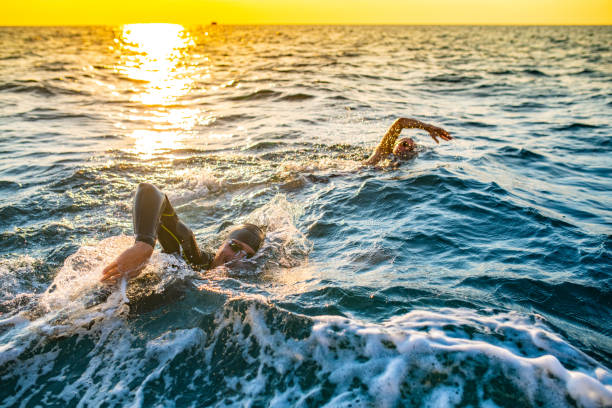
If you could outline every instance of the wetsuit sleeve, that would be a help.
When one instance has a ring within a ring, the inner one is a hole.
[[[210,254],[200,251],[192,231],[184,223],[180,221],[167,196],[154,186],[147,183],[141,183],[138,188],[134,206],[134,229],[137,241],[146,242],[154,246],[157,239],[166,253],[179,253],[181,246],[183,249],[183,255],[190,264],[208,267],[212,259]]]
[[[153,185],[146,183],[141,183],[138,187],[135,198],[133,209],[133,222],[135,237],[136,241],[142,241],[154,247],[157,237],[157,232],[164,203],[165,195]]]
[[[190,264],[197,265],[208,266],[211,260],[210,254],[200,251],[194,236],[193,231],[180,220],[166,196],[165,198],[159,230],[159,240],[165,252],[179,252],[179,245],[183,250],[183,255]]]
[[[193,232],[183,223],[179,220],[176,224],[176,228],[174,234],[180,243],[183,250],[183,255],[189,263],[207,268],[212,260],[212,256],[209,254],[200,250],[195,239]],[[162,225],[163,228],[166,225]]]

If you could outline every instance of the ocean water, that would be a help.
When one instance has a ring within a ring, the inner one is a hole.
[[[0,407],[72,406],[426,407],[612,407],[612,27],[285,27],[129,25],[118,27],[0,28]],[[132,242],[131,207],[134,189],[142,181],[154,183],[167,192],[182,219],[193,229],[204,248],[216,248],[231,224],[250,220],[267,226],[264,248],[251,262],[198,272],[174,256],[156,251],[141,278],[109,288],[98,284],[101,269]],[[397,168],[386,162],[376,168],[359,165],[397,117],[415,118],[447,129],[455,139],[437,144],[422,130],[403,130],[419,143],[419,156]]]

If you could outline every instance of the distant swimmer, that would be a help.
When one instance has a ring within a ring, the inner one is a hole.
[[[156,187],[147,183],[141,183],[138,187],[135,198],[133,210],[133,219],[135,239],[135,243],[118,256],[114,261],[104,268],[101,281],[112,283],[125,276],[129,279],[137,277],[146,265],[153,252],[156,241],[159,241],[165,253],[180,253],[182,247],[182,256],[192,265],[206,269],[212,269],[228,262],[243,258],[250,258],[258,251],[264,239],[264,233],[261,228],[253,224],[243,224],[234,228],[226,239],[214,254],[202,252],[197,245],[193,231],[180,221],[167,196]]]
[[[363,164],[370,165],[374,165],[385,159],[390,157],[405,160],[410,159],[416,156],[416,144],[413,139],[406,137],[397,140],[403,128],[415,128],[422,129],[428,132],[433,139],[439,144],[438,138],[448,141],[452,139],[449,132],[441,128],[428,124],[415,119],[401,118],[395,121],[384,135],[372,154],[367,160],[363,161]]]

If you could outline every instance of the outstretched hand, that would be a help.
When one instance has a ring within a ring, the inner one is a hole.
[[[437,144],[439,142],[438,138],[448,141],[452,139],[450,133],[443,129],[432,125],[426,124],[426,125],[423,129],[427,131]]]
[[[137,277],[146,265],[153,252],[153,247],[145,242],[136,241],[133,246],[127,249],[118,256],[114,261],[104,268],[102,272],[103,275],[101,281],[105,283],[116,283],[121,277],[125,276],[128,280]]]

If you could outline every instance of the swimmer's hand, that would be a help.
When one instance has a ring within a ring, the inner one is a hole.
[[[137,277],[146,265],[153,252],[153,247],[145,242],[136,241],[133,246],[127,249],[118,256],[114,261],[104,268],[102,272],[103,276],[100,280],[105,283],[113,284],[119,281],[121,277],[125,276],[128,280]]]
[[[443,129],[432,125],[423,123],[423,127],[422,128],[427,131],[437,144],[439,142],[438,138],[448,141],[452,139],[450,133]]]

